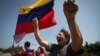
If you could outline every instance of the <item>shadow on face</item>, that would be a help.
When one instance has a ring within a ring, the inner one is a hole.
[[[60,29],[62,30],[57,34],[57,39],[58,45],[65,44],[65,43],[68,44],[70,40],[70,36],[69,32],[64,29]]]

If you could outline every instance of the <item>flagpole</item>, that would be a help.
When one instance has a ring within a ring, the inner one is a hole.
[[[11,56],[15,55],[14,54],[14,37],[13,39],[12,50],[12,55]]]

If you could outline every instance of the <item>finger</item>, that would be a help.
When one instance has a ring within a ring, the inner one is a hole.
[[[75,0],[69,0],[67,1],[75,2]]]
[[[71,0],[74,2],[75,2],[75,0]]]
[[[32,20],[32,21],[34,25],[37,21],[37,17],[36,17]]]
[[[37,17],[36,17],[32,20],[35,21],[37,20]]]

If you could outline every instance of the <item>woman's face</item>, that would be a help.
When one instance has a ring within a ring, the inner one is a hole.
[[[38,53],[41,53],[41,51],[39,47],[38,49]]]

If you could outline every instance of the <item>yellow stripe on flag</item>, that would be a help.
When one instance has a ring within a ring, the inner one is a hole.
[[[35,8],[43,5],[49,2],[51,0],[38,0],[38,1],[34,3],[29,6],[20,8],[19,13],[20,14],[26,14],[30,12],[31,10]]]

